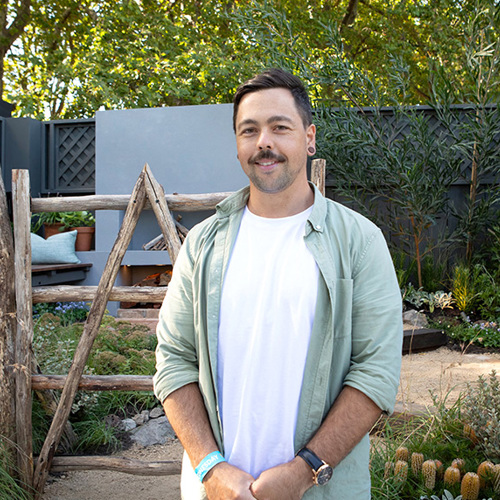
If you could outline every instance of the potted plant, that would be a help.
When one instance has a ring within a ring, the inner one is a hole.
[[[42,212],[34,215],[37,219],[33,226],[32,230],[36,232],[44,225],[44,234],[46,238],[58,233],[77,229],[77,237],[75,247],[76,251],[86,251],[90,250],[95,229],[95,219],[92,213],[87,211],[74,211],[72,212]]]

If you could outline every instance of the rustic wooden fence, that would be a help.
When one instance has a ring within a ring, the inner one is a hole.
[[[146,164],[130,196],[114,195],[30,199],[28,170],[14,170],[12,179],[14,233],[15,250],[14,254],[17,328],[14,335],[16,400],[15,404],[17,463],[21,481],[36,500],[41,497],[49,471],[102,469],[142,475],[171,475],[180,473],[180,463],[171,461],[147,462],[117,457],[56,457],[55,453],[63,435],[77,390],[152,390],[152,376],[83,376],[83,371],[109,300],[148,302],[162,303],[166,291],[153,287],[115,287],[114,283],[142,209],[153,209],[162,232],[172,264],[174,264],[181,245],[170,210],[183,211],[198,211],[212,209],[230,193],[219,193],[188,195],[166,195]],[[80,210],[119,210],[125,210],[122,224],[97,287],[77,286],[31,287],[31,254],[30,231],[32,213]],[[32,303],[76,300],[93,301],[69,372],[64,377],[36,373],[31,353],[33,334]],[[55,409],[52,422],[39,456],[34,460],[32,446],[32,390],[45,391],[53,389],[63,390]],[[313,160],[310,178],[324,194],[325,188],[325,160]]]

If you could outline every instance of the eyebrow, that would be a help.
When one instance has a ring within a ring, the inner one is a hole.
[[[289,123],[293,123],[293,120],[289,117],[285,115],[274,115],[267,119],[267,123],[269,124],[281,121],[284,121]],[[238,124],[237,129],[240,130],[242,126],[243,127],[247,125],[258,125],[257,121],[249,118],[244,120],[240,123]]]

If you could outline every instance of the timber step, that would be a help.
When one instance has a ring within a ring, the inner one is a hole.
[[[406,354],[436,349],[448,343],[448,337],[442,330],[434,329],[422,328],[420,329],[409,329],[404,331],[403,344],[403,354]]]
[[[117,312],[117,319],[127,321],[133,324],[137,324],[144,325],[148,327],[152,333],[156,333],[156,327],[158,323],[159,313],[159,309],[153,308],[134,308],[128,309],[120,308]]]

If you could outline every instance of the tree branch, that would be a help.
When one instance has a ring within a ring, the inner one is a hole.
[[[66,24],[70,17],[72,13],[78,11],[80,8],[82,1],[83,0],[79,0],[76,4],[71,7],[67,8],[62,15],[59,21],[56,25],[54,31],[54,40],[50,46],[50,50],[53,51],[57,48],[58,42],[60,38],[60,34],[62,30],[62,27]]]
[[[342,27],[351,25],[354,23],[357,13],[358,6],[359,2],[359,0],[349,0],[349,5],[348,3],[347,11],[343,18],[341,23]]]
[[[2,10],[2,18],[3,24],[1,28],[2,34],[0,41],[0,47],[5,50],[5,54],[15,40],[21,35],[30,18],[31,10],[31,0],[22,0],[16,12],[15,17],[9,26],[6,26],[7,18],[7,6],[6,2],[2,2],[5,6]]]

